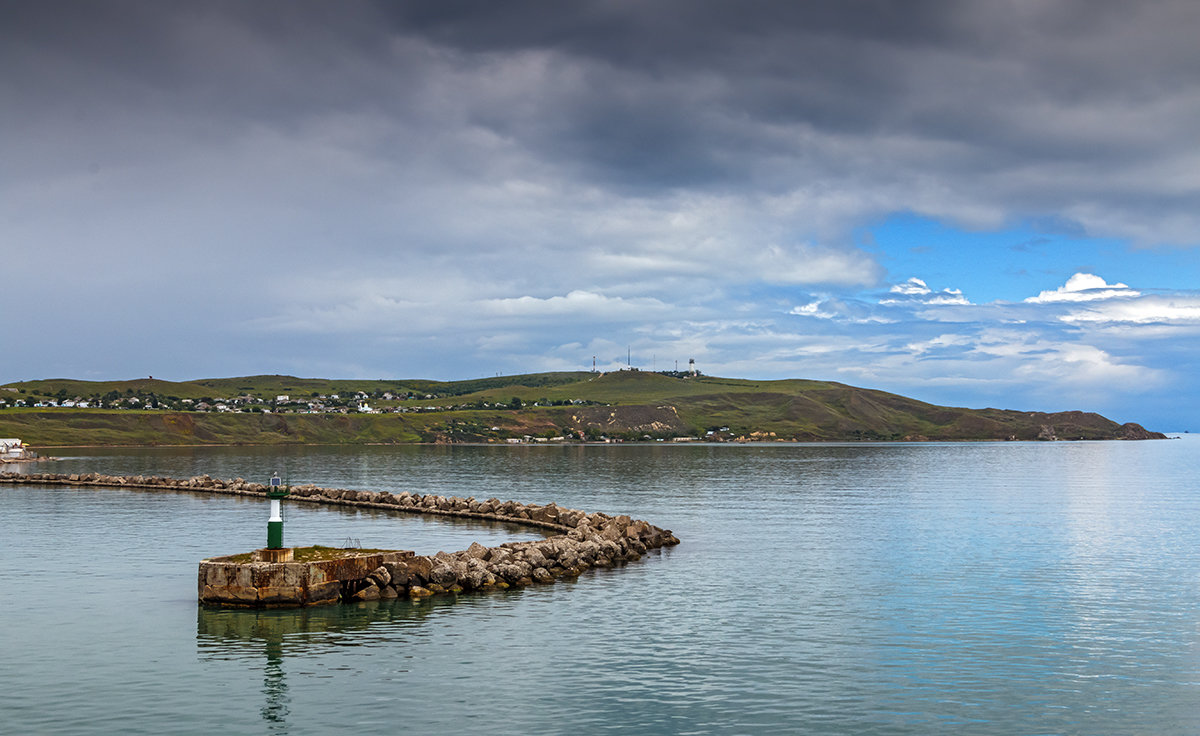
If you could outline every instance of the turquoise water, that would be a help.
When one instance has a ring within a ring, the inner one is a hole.
[[[732,734],[743,733],[1195,733],[1200,731],[1200,461],[1200,441],[1187,437],[1170,442],[851,445],[212,449],[76,452],[39,470],[265,478],[275,469],[296,483],[547,502],[632,515],[673,530],[683,543],[620,569],[588,572],[577,581],[493,594],[271,612],[212,610],[196,606],[196,563],[200,558],[263,546],[267,504],[213,495],[0,485],[0,731],[13,734],[196,733],[256,734],[413,733],[557,734],[562,733]],[[287,542],[397,547],[428,553],[539,535],[521,528],[285,504]]]

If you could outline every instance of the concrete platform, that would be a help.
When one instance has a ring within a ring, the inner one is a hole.
[[[287,561],[244,561],[244,555],[210,558],[200,562],[198,574],[199,601],[213,605],[255,607],[291,607],[332,603],[347,599],[363,586],[361,582],[384,563],[398,563],[414,557],[412,551],[396,551],[359,553],[354,550],[344,550],[344,556],[309,562]],[[285,550],[259,550],[279,553]]]

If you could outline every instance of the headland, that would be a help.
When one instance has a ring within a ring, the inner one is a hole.
[[[606,373],[545,373],[451,382],[418,380],[364,381],[267,376],[175,382],[147,379],[110,382],[92,382],[61,379],[15,383],[0,387],[0,436],[20,437],[35,447],[98,446],[475,443],[504,444],[650,442],[1056,441],[1165,438],[1134,423],[1121,424],[1094,413],[1081,411],[1047,412],[938,406],[894,394],[832,382],[803,380],[759,381],[708,376],[690,372],[649,372],[629,370]]]

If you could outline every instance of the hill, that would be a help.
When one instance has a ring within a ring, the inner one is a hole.
[[[819,441],[1142,439],[1163,437],[1134,424],[1119,424],[1097,414],[1077,411],[1052,413],[936,406],[890,393],[831,382],[800,380],[762,381],[620,370],[612,373],[543,373],[449,382],[430,380],[327,380],[272,375],[176,382],[149,379],[97,382],[58,378],[0,385],[0,436],[20,437],[34,446],[217,444],[346,444],[438,442],[499,442],[518,438],[594,440],[701,439],[716,441],[786,440]]]

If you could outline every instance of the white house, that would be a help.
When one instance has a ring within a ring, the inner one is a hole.
[[[24,455],[24,447],[21,439],[11,438],[0,438],[0,456],[16,457],[20,457]]]

